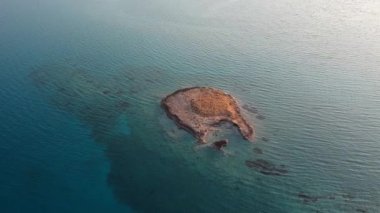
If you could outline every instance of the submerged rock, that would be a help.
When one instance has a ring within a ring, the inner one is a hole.
[[[341,195],[342,197],[343,198],[347,200],[351,200],[354,199],[354,196],[348,193],[345,193]]]
[[[264,120],[266,117],[263,115],[259,114],[255,117],[260,120]]]
[[[228,142],[229,141],[225,139],[223,140],[213,142],[214,147],[218,149],[219,150],[220,150],[227,146]]]
[[[248,140],[252,140],[254,136],[254,131],[252,126],[245,120],[240,111],[238,104],[232,96],[220,90],[206,87],[193,87],[178,90],[164,98],[161,103],[161,105],[171,119],[175,121],[178,126],[186,130],[195,136],[199,142],[206,143],[206,138],[215,128],[217,126],[224,122],[229,122],[237,126],[244,139]]]
[[[289,172],[283,167],[278,167],[275,165],[265,160],[261,159],[256,159],[258,160],[246,160],[245,163],[247,167],[254,169],[259,172],[265,175],[282,176],[286,175]]]
[[[263,150],[257,147],[256,147],[252,150],[257,154],[263,154]]]
[[[354,197],[350,194],[341,194],[337,193],[321,195],[316,195],[306,194],[306,193],[301,191],[297,194],[298,198],[300,198],[303,202],[305,204],[315,203],[316,202],[323,199],[334,200],[335,200],[337,196],[339,196],[343,198],[347,198],[347,196],[348,196],[352,198]]]
[[[298,198],[302,199],[304,201],[302,202],[306,204],[310,203],[314,203],[318,201],[321,197],[322,196],[315,196],[309,195],[303,192],[299,192],[298,194]]]
[[[247,105],[248,104],[245,104],[241,107],[246,110],[247,110],[247,111],[255,114],[259,112],[258,111],[256,107]]]

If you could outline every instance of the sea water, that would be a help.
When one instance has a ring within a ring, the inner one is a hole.
[[[300,1],[212,0],[190,1],[150,0],[146,1],[126,0],[93,1],[1,0],[0,6],[0,208],[2,212],[256,212],[380,212],[380,1]],[[210,86],[222,89],[234,95],[240,103],[258,109],[257,113],[243,111],[256,130],[256,141],[252,143],[243,140],[235,128],[216,134],[215,139],[229,138],[230,142],[224,153],[210,148],[198,149],[194,138],[186,132],[177,128],[160,107],[160,100],[175,90],[192,86]],[[286,169],[286,173],[280,176],[267,175],[247,166],[246,161],[264,160],[274,167]]]

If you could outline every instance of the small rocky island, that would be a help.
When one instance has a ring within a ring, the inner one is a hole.
[[[203,143],[207,143],[207,138],[209,134],[216,130],[216,127],[220,126],[223,122],[229,122],[238,127],[238,128],[244,139],[249,140],[253,140],[254,136],[254,132],[253,128],[246,120],[241,113],[239,106],[235,99],[230,95],[218,89],[206,87],[194,87],[190,88],[186,88],[178,90],[162,99],[161,105],[171,119],[174,120],[179,127],[185,129],[197,138],[198,142]],[[223,147],[228,143],[222,143],[219,141],[215,142],[217,147]]]

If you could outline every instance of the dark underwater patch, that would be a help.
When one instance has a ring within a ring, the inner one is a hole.
[[[258,113],[258,109],[256,107],[247,105],[248,104],[245,104],[241,107],[244,109],[248,111],[249,112],[254,113],[252,114],[257,114]]]
[[[256,147],[254,148],[253,149],[254,153],[259,154],[263,154],[263,150],[257,147]]]
[[[274,164],[268,161],[262,159],[258,159],[256,160],[246,160],[245,163],[246,166],[259,172],[265,175],[278,176],[285,176],[288,172],[288,171],[283,165],[277,166]]]
[[[264,115],[260,114],[259,113],[256,117],[257,119],[262,120],[266,119],[266,117]]]
[[[113,75],[100,76],[87,70],[75,68],[68,66],[51,65],[37,67],[30,76],[34,84],[45,98],[54,106],[63,111],[68,112],[90,128],[93,139],[104,147],[105,154],[110,161],[110,169],[108,177],[108,183],[117,200],[130,206],[137,211],[146,212],[177,212],[183,210],[190,212],[212,211],[223,212],[232,212],[237,208],[248,211],[249,203],[253,203],[255,196],[248,196],[247,191],[239,192],[247,199],[241,199],[230,195],[235,192],[236,187],[228,184],[222,179],[215,181],[210,176],[217,177],[210,171],[206,174],[197,170],[167,145],[161,145],[167,142],[158,128],[159,122],[154,111],[159,109],[159,103],[156,109],[152,108],[143,109],[145,102],[154,101],[159,94],[156,88],[168,88],[167,91],[172,90],[166,81],[172,78],[159,68],[150,67],[138,68],[126,68]],[[120,120],[125,118],[132,129],[128,133],[116,131]],[[202,160],[206,163],[201,157],[197,162]]]

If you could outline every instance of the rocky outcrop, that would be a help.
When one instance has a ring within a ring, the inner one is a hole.
[[[161,105],[171,119],[175,121],[178,126],[186,130],[195,136],[200,143],[206,143],[208,134],[214,131],[216,127],[220,125],[223,122],[230,122],[234,125],[237,126],[244,139],[249,140],[253,140],[254,136],[254,132],[253,128],[242,115],[239,107],[235,99],[230,95],[218,89],[203,87],[193,87],[178,90],[164,98],[161,103]]]

